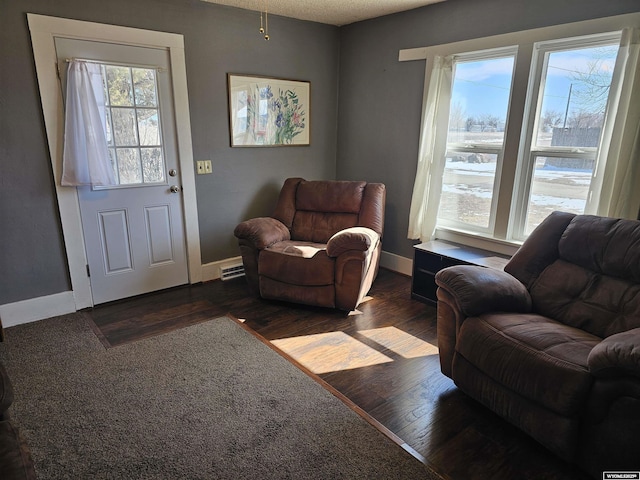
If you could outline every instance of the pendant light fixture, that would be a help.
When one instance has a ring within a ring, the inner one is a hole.
[[[260,27],[259,32],[264,35],[264,39],[268,41],[270,37],[268,33],[268,0],[263,0],[263,7],[260,11]]]

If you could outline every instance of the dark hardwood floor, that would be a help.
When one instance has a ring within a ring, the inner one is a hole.
[[[244,278],[183,287],[97,307],[89,311],[97,334],[106,347],[112,347],[228,314],[244,321],[245,325],[295,359],[404,441],[443,477],[453,479],[505,480],[524,479],[574,480],[586,478],[582,473],[558,459],[525,435],[458,390],[450,379],[441,374],[436,351],[436,308],[410,299],[410,278],[382,269],[370,293],[370,299],[349,315],[344,312],[263,300],[248,295]]]

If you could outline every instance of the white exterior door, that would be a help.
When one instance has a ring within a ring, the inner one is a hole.
[[[62,78],[62,85],[66,85],[66,59],[74,58],[101,63],[105,88],[108,143],[112,164],[119,183],[114,187],[77,187],[93,303],[98,304],[188,283],[188,273],[179,164],[177,150],[168,52],[164,50],[65,38],[55,38],[55,47]]]

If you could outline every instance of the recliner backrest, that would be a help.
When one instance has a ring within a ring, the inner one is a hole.
[[[385,188],[382,184],[359,181],[309,181],[299,178],[286,179],[273,216],[289,228],[292,240],[309,241],[320,243],[325,243],[337,232],[350,227],[361,226],[370,228],[382,235],[384,218]]]
[[[538,313],[604,338],[613,334],[640,327],[640,222],[636,221],[586,215],[574,215],[555,212],[532,233],[504,270],[520,279],[527,286],[532,298],[534,310]]]

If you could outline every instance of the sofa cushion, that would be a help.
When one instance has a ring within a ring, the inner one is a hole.
[[[585,215],[574,216],[558,241],[558,257],[549,263],[529,287],[535,312],[604,338],[640,326],[640,228],[640,222]]]
[[[311,242],[286,241],[275,244],[263,250],[260,254],[258,268],[258,274],[287,284],[305,286],[322,286],[334,284],[334,259],[327,256],[325,244]]]
[[[640,228],[640,222],[612,218],[587,215],[581,215],[575,217],[567,227],[558,244],[560,258],[600,274],[625,279],[634,283],[640,283]]]
[[[456,346],[456,355],[460,355],[494,381],[525,398],[563,416],[573,416],[579,413],[585,402],[593,381],[587,365],[587,359],[591,349],[601,341],[599,337],[536,314],[506,314],[496,313],[467,318],[460,329]],[[454,359],[452,378],[456,379],[456,360]]]
[[[603,274],[585,267],[559,258],[545,269],[531,287],[530,292],[535,312],[603,338],[634,328],[640,327],[640,284],[631,283],[623,279]]]

